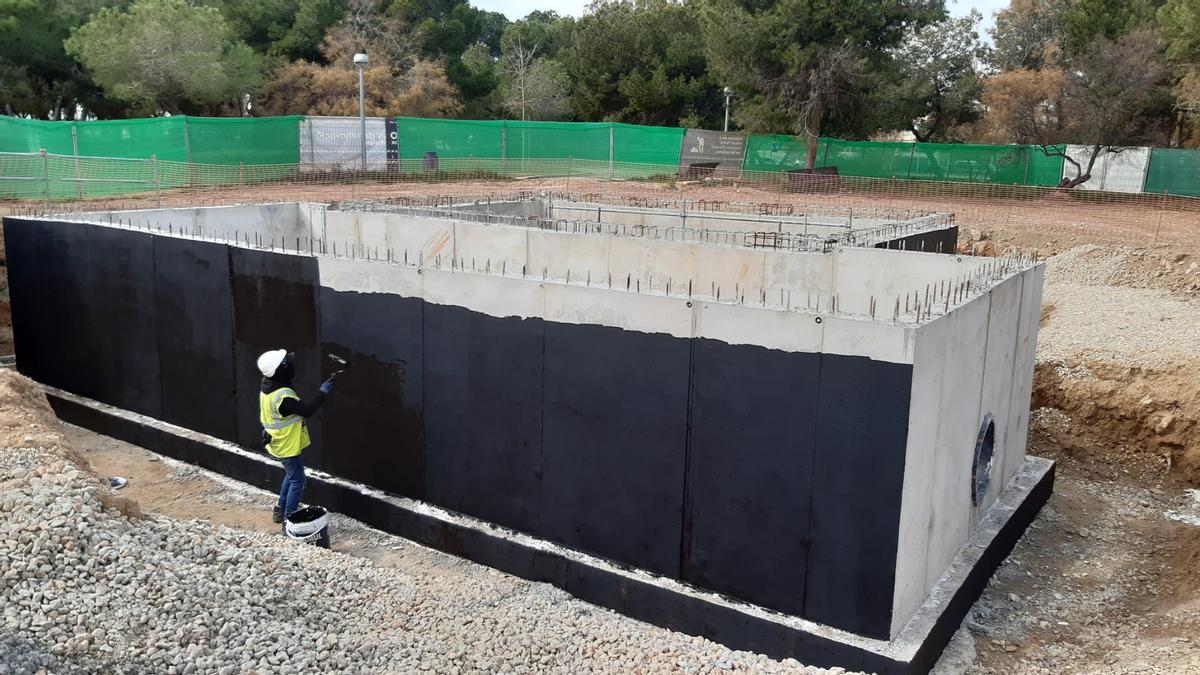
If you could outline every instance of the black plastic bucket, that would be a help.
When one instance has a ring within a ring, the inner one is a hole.
[[[328,511],[324,507],[312,505],[301,508],[292,513],[284,522],[284,532],[289,539],[311,544],[328,549],[331,547],[328,525],[329,517]]]

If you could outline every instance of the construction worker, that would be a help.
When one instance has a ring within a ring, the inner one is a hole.
[[[302,451],[312,443],[305,420],[317,412],[326,396],[331,392],[334,378],[330,378],[320,385],[319,392],[308,402],[303,401],[291,386],[294,378],[294,354],[281,349],[264,352],[256,363],[263,376],[260,394],[260,421],[264,430],[262,442],[268,453],[283,464],[285,472],[277,505],[273,508],[272,521],[280,524],[298,508],[303,495],[305,480]]]

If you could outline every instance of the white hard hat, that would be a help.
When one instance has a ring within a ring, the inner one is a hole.
[[[287,352],[284,348],[265,352],[258,357],[257,362],[257,367],[264,376],[269,378],[274,376],[277,369],[287,356]]]

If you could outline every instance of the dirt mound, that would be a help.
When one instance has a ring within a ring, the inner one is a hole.
[[[1168,372],[1090,360],[1039,362],[1036,367],[1033,400],[1035,426],[1052,436],[1056,445],[1076,459],[1126,472],[1138,472],[1147,476],[1173,473],[1195,485],[1200,485],[1200,378],[1200,361],[1185,362]]]
[[[0,369],[0,447],[22,447],[65,448],[68,444],[62,433],[60,424],[38,384],[10,369]]]

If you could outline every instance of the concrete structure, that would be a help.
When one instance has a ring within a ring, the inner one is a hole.
[[[764,248],[758,242],[701,235],[686,241],[646,233],[701,229],[584,220],[555,229],[517,224],[525,215],[360,212],[294,205],[87,214],[85,223],[62,218],[5,220],[19,368],[60,389],[213,436],[248,447],[256,446],[254,354],[282,343],[297,351],[303,390],[316,386],[326,350],[349,355],[356,364],[314,429],[313,464],[337,476],[511,530],[505,555],[455,551],[511,571],[555,582],[589,599],[674,628],[701,630],[676,615],[685,607],[735,612],[782,642],[743,642],[738,629],[702,629],[709,637],[797,658],[888,670],[922,670],[1049,490],[1050,464],[1024,456],[1043,268],[1029,260],[960,257],[821,241],[816,247]],[[530,545],[623,585],[611,564],[642,570],[637,603],[573,586],[572,575],[514,563]],[[719,592],[735,602],[694,607],[694,594]],[[444,521],[465,532],[476,527],[451,515]],[[65,350],[80,355],[79,363],[60,361]]]

